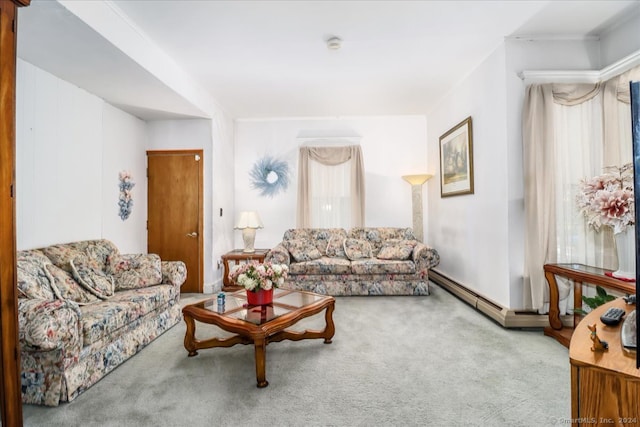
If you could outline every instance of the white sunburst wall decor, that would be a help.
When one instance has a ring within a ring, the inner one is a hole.
[[[250,172],[250,176],[252,188],[258,190],[261,196],[273,197],[279,193],[287,190],[290,178],[288,165],[286,161],[276,159],[270,156],[266,156],[256,161]]]

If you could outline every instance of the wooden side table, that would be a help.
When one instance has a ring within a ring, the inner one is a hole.
[[[549,285],[550,292],[549,317],[549,327],[545,327],[544,334],[553,337],[568,348],[573,331],[579,322],[581,315],[574,313],[574,323],[573,328],[564,328],[560,318],[559,301],[559,294],[556,276],[566,277],[574,282],[574,307],[582,307],[582,283],[588,283],[594,285],[598,285],[604,288],[612,289],[629,294],[635,293],[635,282],[627,282],[606,275],[610,270],[579,264],[545,264],[544,267],[545,276]]]
[[[637,306],[625,304],[622,298],[616,300],[598,307],[587,315],[576,327],[575,332],[570,344],[569,353],[571,368],[571,416],[572,426],[640,426],[640,406],[637,399],[640,394],[640,371],[636,367],[636,354],[625,351],[622,346],[620,332],[622,325],[612,326],[604,325],[599,318],[610,306],[624,309],[627,314]],[[598,338],[608,342],[608,351],[604,352],[591,351],[592,343],[587,325],[596,325]]]
[[[233,291],[241,289],[243,288],[233,283],[229,276],[230,270],[230,261],[234,261],[234,265],[238,265],[242,262],[256,261],[260,263],[263,263],[267,253],[268,253],[269,249],[257,249],[253,252],[245,252],[241,249],[235,249],[221,256],[224,265],[223,280],[223,284],[222,291]]]

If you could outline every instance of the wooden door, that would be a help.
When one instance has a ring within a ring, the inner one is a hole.
[[[187,269],[187,279],[181,288],[181,292],[203,293],[203,150],[185,150],[181,151],[147,151],[148,163],[148,252],[157,254],[164,260],[179,260],[185,262]]]
[[[15,185],[15,102],[17,6],[27,6],[30,0],[0,0],[0,182],[0,349],[0,417],[2,426],[22,426],[23,420],[20,379],[20,358],[18,338],[16,246]]]

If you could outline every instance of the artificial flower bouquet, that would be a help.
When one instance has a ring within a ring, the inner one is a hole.
[[[605,168],[607,173],[582,181],[581,190],[576,199],[580,212],[586,217],[588,225],[592,226],[597,232],[602,225],[612,227],[615,234],[624,232],[629,226],[633,226],[635,222],[633,178],[633,165],[629,163],[620,167],[614,166]]]
[[[281,286],[288,275],[288,266],[284,264],[273,264],[269,262],[263,263],[252,262],[234,266],[229,275],[232,280],[249,291],[269,290]]]

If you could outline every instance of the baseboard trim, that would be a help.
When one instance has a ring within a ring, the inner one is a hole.
[[[436,270],[429,270],[429,279],[441,287],[487,316],[505,328],[543,328],[549,326],[548,316],[539,314],[531,311],[518,311],[508,309],[473,291]],[[564,326],[573,326],[573,320],[572,316],[560,316]]]

